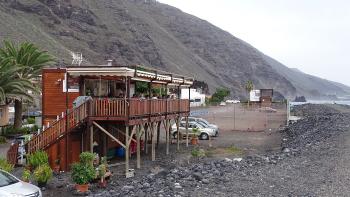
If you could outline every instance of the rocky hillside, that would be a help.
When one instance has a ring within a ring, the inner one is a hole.
[[[134,64],[142,64],[193,76],[198,80],[207,82],[211,91],[216,87],[224,86],[230,88],[235,95],[245,95],[244,84],[247,80],[252,80],[257,88],[273,88],[287,97],[292,97],[296,95],[317,96],[329,93],[346,94],[349,89],[345,86],[306,75],[285,67],[274,60],[266,56],[253,47],[241,40],[207,22],[170,6],[158,3],[147,3],[143,0],[1,0],[0,4],[0,37],[8,39],[27,40],[34,42],[52,53],[60,59],[64,59],[66,63],[70,62],[70,51],[82,52],[87,64],[100,64],[108,58],[114,58],[119,65]],[[316,85],[321,81],[325,86]],[[298,75],[299,79],[294,79],[293,75]]]

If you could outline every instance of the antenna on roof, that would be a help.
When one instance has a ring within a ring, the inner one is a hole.
[[[73,61],[72,59],[72,65],[76,65],[80,66],[83,60],[82,53],[78,53],[72,52],[71,53]]]

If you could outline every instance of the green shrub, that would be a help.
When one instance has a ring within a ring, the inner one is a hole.
[[[90,165],[92,165],[96,155],[94,153],[88,152],[82,152],[79,157],[80,159],[80,163]]]
[[[226,148],[227,152],[228,152],[232,154],[242,154],[242,150],[239,148],[234,146],[234,145],[230,145],[232,146]]]
[[[28,182],[29,181],[31,176],[31,172],[27,169],[24,169],[22,176],[22,180]]]
[[[13,126],[6,126],[8,127],[3,127],[3,134],[6,135],[10,135],[14,133],[15,133],[16,129],[15,130]]]
[[[102,180],[103,180],[105,175],[107,171],[107,165],[105,164],[100,164],[98,167],[98,177]]]
[[[37,132],[39,128],[37,125],[35,125],[30,129],[32,133]]]
[[[27,127],[23,127],[19,129],[18,130],[16,133],[27,134],[29,134],[31,130],[31,128]]]
[[[194,149],[191,151],[191,155],[194,157],[205,157],[206,155],[206,153],[204,149],[196,149],[198,148]]]
[[[96,172],[93,166],[92,165],[88,165],[81,163],[74,163],[71,168],[71,177],[74,183],[82,185],[82,184],[86,184],[93,180],[96,176]]]
[[[14,166],[13,164],[9,164],[6,159],[2,158],[0,158],[0,169],[5,171],[7,172],[11,172],[13,170]]]
[[[6,138],[4,136],[0,136],[0,144],[2,144],[6,143]]]
[[[30,124],[35,124],[35,118],[30,117],[27,119],[27,123]]]
[[[200,130],[197,128],[193,128],[192,131],[193,135],[194,134],[193,138],[198,138],[199,134],[200,134]]]
[[[46,152],[42,151],[38,151],[32,154],[28,155],[28,164],[34,169],[35,169],[41,165],[48,164],[48,156]]]
[[[230,95],[230,90],[228,88],[224,87],[222,88],[217,88],[215,93],[212,96],[210,100],[211,103],[218,103],[222,102],[225,98],[226,97]]]
[[[47,181],[51,179],[52,175],[52,171],[49,165],[48,164],[44,164],[39,166],[35,169],[34,174],[34,179],[39,183],[47,183]]]

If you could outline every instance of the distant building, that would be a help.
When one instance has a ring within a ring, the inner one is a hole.
[[[193,89],[181,89],[181,99],[189,99],[190,97],[190,105],[191,107],[195,107],[204,106],[205,104],[205,94],[202,94],[199,90]]]
[[[249,98],[251,102],[260,102],[262,106],[271,106],[273,95],[273,89],[260,89],[258,90],[252,90],[250,93],[250,98]]]
[[[271,106],[273,95],[273,89],[261,89],[260,91],[261,97],[260,95],[260,100],[261,106]]]
[[[260,95],[260,90],[253,90],[250,92],[250,96],[249,100],[252,102],[259,102],[260,101],[260,97],[261,93]]]

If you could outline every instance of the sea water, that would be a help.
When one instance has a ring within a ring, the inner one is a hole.
[[[294,105],[300,105],[309,103],[314,104],[335,104],[350,105],[350,100],[338,100],[334,101],[328,100],[309,100],[306,102],[291,102],[289,103],[293,106]]]

